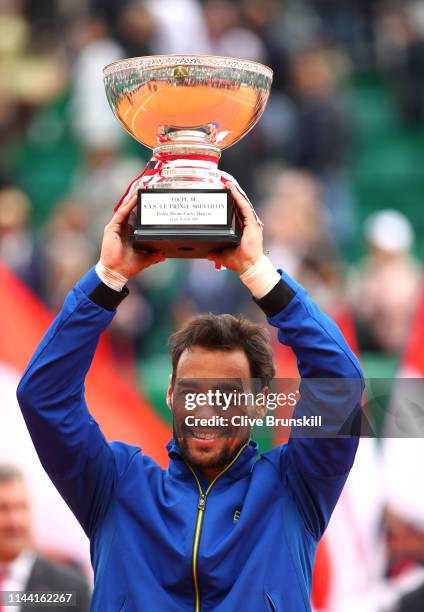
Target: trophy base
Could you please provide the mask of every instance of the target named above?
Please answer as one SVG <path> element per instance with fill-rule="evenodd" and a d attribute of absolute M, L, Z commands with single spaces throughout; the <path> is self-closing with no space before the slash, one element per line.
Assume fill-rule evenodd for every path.
<path fill-rule="evenodd" d="M 207 258 L 208 253 L 212 251 L 217 252 L 230 247 L 237 247 L 240 243 L 240 237 L 231 230 L 195 230 L 165 230 L 165 228 L 149 229 L 136 227 L 132 238 L 133 248 L 145 252 L 160 251 L 164 253 L 167 258 Z"/>
<path fill-rule="evenodd" d="M 236 206 L 228 190 L 185 190 L 156 189 L 154 190 L 140 190 L 138 194 L 137 221 L 132 237 L 132 245 L 134 249 L 145 252 L 160 251 L 168 258 L 195 258 L 206 259 L 209 252 L 218 252 L 224 249 L 239 246 L 242 234 L 242 228 Z M 189 210 L 181 214 L 180 209 L 181 205 Z M 217 207 L 220 211 L 217 216 L 215 211 Z M 188 222 L 196 218 L 198 222 Z M 208 210 L 212 206 L 212 213 Z M 211 223 L 204 221 L 216 221 Z"/>

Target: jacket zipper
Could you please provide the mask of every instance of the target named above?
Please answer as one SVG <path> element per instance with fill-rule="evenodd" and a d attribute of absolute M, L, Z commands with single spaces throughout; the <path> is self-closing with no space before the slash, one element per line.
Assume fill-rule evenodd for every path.
<path fill-rule="evenodd" d="M 201 598 L 198 577 L 198 556 L 201 533 L 206 504 L 206 500 L 209 493 L 215 483 L 235 462 L 247 444 L 244 444 L 231 461 L 211 482 L 205 492 L 203 492 L 200 482 L 194 470 L 187 461 L 186 464 L 190 470 L 194 478 L 199 492 L 198 509 L 194 534 L 192 560 L 192 571 L 195 596 L 195 612 L 201 612 Z"/>

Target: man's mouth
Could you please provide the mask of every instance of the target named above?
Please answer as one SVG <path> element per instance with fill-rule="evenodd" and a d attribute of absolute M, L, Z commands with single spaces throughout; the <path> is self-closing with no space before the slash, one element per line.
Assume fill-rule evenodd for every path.
<path fill-rule="evenodd" d="M 213 441 L 221 438 L 226 437 L 227 433 L 224 429 L 217 429 L 211 430 L 210 428 L 206 430 L 196 429 L 190 429 L 186 430 L 186 436 L 191 437 L 197 440 L 206 441 Z"/>
<path fill-rule="evenodd" d="M 198 439 L 207 440 L 212 440 L 222 436 L 222 434 L 219 434 L 215 432 L 214 433 L 210 432 L 191 432 L 191 434 L 194 438 Z"/>

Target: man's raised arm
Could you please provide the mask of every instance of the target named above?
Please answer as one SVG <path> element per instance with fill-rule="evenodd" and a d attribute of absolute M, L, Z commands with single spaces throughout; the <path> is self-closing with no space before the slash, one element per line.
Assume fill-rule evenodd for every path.
<path fill-rule="evenodd" d="M 17 395 L 23 416 L 43 467 L 89 536 L 107 507 L 117 477 L 122 467 L 87 408 L 84 396 L 84 381 L 91 364 L 101 334 L 111 322 L 119 304 L 128 293 L 125 283 L 128 278 L 153 264 L 163 260 L 162 254 L 137 254 L 128 242 L 129 229 L 128 218 L 135 205 L 135 195 L 124 202 L 105 229 L 99 264 L 85 275 L 68 295 L 62 309 L 46 333 L 26 369 L 18 386 Z"/>
<path fill-rule="evenodd" d="M 350 349 L 336 324 L 323 313 L 303 288 L 287 275 L 274 269 L 269 260 L 263 255 L 262 240 L 262 230 L 249 205 L 234 189 L 233 194 L 244 220 L 243 237 L 239 248 L 219 255 L 210 254 L 211 259 L 237 272 L 267 316 L 269 323 L 278 328 L 279 341 L 291 347 L 296 355 L 299 372 L 302 378 L 300 389 L 301 395 L 294 416 L 322 415 L 323 431 L 307 429 L 298 428 L 293 431 L 288 444 L 281 447 L 280 465 L 283 477 L 292 494 L 303 517 L 307 528 L 316 540 L 320 538 L 329 520 L 354 460 L 358 443 L 358 436 L 348 434 L 358 425 L 360 413 L 360 402 L 364 384 L 360 364 Z M 341 430 L 348 435 L 340 435 Z"/>

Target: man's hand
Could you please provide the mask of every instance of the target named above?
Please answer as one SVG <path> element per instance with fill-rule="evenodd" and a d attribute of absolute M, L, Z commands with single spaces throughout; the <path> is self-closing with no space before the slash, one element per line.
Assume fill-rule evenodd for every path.
<path fill-rule="evenodd" d="M 250 205 L 246 200 L 231 183 L 226 183 L 225 187 L 230 190 L 238 208 L 243 225 L 243 233 L 240 244 L 237 248 L 231 247 L 219 253 L 211 252 L 208 255 L 208 259 L 238 273 L 240 275 L 259 261 L 263 256 L 263 230 L 262 226 L 258 221 Z"/>
<path fill-rule="evenodd" d="M 133 229 L 129 221 L 130 215 L 136 205 L 137 195 L 136 191 L 125 198 L 122 204 L 117 210 L 109 224 L 105 227 L 100 258 L 101 263 L 106 267 L 128 278 L 137 274 L 152 265 L 166 260 L 163 253 L 157 252 L 146 254 L 134 250 L 129 239 Z"/>

